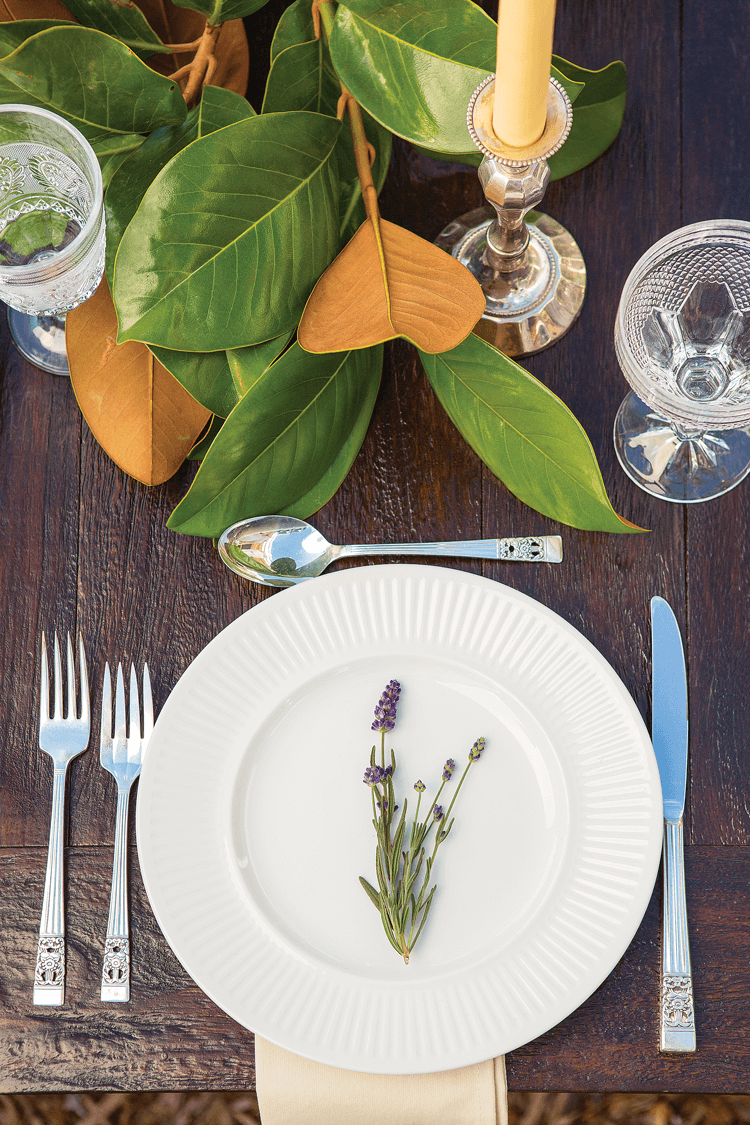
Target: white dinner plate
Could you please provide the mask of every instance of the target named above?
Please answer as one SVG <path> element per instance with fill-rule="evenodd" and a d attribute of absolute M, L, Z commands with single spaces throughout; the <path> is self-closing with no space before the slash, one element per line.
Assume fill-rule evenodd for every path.
<path fill-rule="evenodd" d="M 150 903 L 172 949 L 197 984 L 231 1017 L 262 1036 L 302 1056 L 344 1068 L 377 1073 L 420 1073 L 460 1067 L 512 1050 L 554 1026 L 585 1000 L 612 970 L 634 936 L 653 889 L 662 839 L 661 793 L 656 763 L 645 726 L 623 683 L 593 646 L 552 611 L 500 583 L 443 567 L 376 564 L 335 573 L 274 595 L 230 624 L 196 657 L 172 692 L 158 720 L 144 762 L 137 808 L 139 858 Z M 377 912 L 357 882 L 360 875 L 376 883 L 370 789 L 362 781 L 373 741 L 373 708 L 391 678 L 403 684 L 397 724 L 387 743 L 397 751 L 396 794 L 412 806 L 414 781 L 421 778 L 433 794 L 448 756 L 462 767 L 477 736 L 488 740 L 482 758 L 471 768 L 456 804 L 454 829 L 439 851 L 434 873 L 438 886 L 429 919 L 407 967 L 388 943 Z"/>

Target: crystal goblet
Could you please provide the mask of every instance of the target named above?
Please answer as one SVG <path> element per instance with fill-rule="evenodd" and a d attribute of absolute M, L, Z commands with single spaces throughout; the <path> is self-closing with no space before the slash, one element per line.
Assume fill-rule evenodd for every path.
<path fill-rule="evenodd" d="M 98 161 L 90 144 L 76 128 L 48 110 L 20 104 L 0 105 L 0 299 L 8 305 L 8 323 L 17 348 L 32 362 L 45 370 L 62 375 L 69 374 L 64 339 L 64 314 L 89 298 L 100 284 L 104 266 L 105 232 L 102 179 Z"/>
<path fill-rule="evenodd" d="M 657 242 L 638 261 L 625 282 L 616 318 L 615 349 L 620 366 L 632 389 L 617 413 L 614 430 L 615 451 L 625 472 L 642 489 L 662 499 L 678 503 L 695 503 L 718 497 L 737 485 L 750 471 L 750 223 L 737 220 L 714 220 L 683 227 Z"/>

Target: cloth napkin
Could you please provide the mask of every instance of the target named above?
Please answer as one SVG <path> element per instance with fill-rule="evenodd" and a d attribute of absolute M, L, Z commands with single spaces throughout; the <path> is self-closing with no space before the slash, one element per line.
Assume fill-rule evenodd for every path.
<path fill-rule="evenodd" d="M 507 1125 L 507 1089 L 504 1056 L 466 1067 L 433 1074 L 390 1076 L 354 1072 L 331 1067 L 299 1057 L 255 1036 L 256 1085 L 262 1125 L 441 1125 Z"/>

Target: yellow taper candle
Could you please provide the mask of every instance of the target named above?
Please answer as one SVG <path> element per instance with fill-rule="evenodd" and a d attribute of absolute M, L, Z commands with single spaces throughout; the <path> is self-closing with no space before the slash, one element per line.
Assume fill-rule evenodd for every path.
<path fill-rule="evenodd" d="M 555 7 L 555 0 L 499 0 L 497 42 L 497 56 L 493 113 L 493 127 L 497 137 L 507 145 L 522 148 L 535 143 L 544 131 L 551 62 Z"/>

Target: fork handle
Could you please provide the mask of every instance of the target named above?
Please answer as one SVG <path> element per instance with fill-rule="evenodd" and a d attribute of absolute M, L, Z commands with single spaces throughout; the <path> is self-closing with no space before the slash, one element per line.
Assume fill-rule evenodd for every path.
<path fill-rule="evenodd" d="M 34 980 L 33 1004 L 38 1005 L 62 1005 L 64 1001 L 65 967 L 64 910 L 64 814 L 66 769 L 54 768 L 52 806 L 46 874 Z"/>
<path fill-rule="evenodd" d="M 677 821 L 665 820 L 663 853 L 664 911 L 662 948 L 661 1025 L 660 1048 L 662 1052 L 677 1053 L 696 1051 L 696 1037 L 685 887 L 683 824 L 681 819 Z"/>
<path fill-rule="evenodd" d="M 113 868 L 110 902 L 101 985 L 101 1001 L 125 1002 L 130 999 L 130 960 L 128 914 L 127 865 L 127 839 L 129 800 L 129 789 L 118 788 Z"/>

